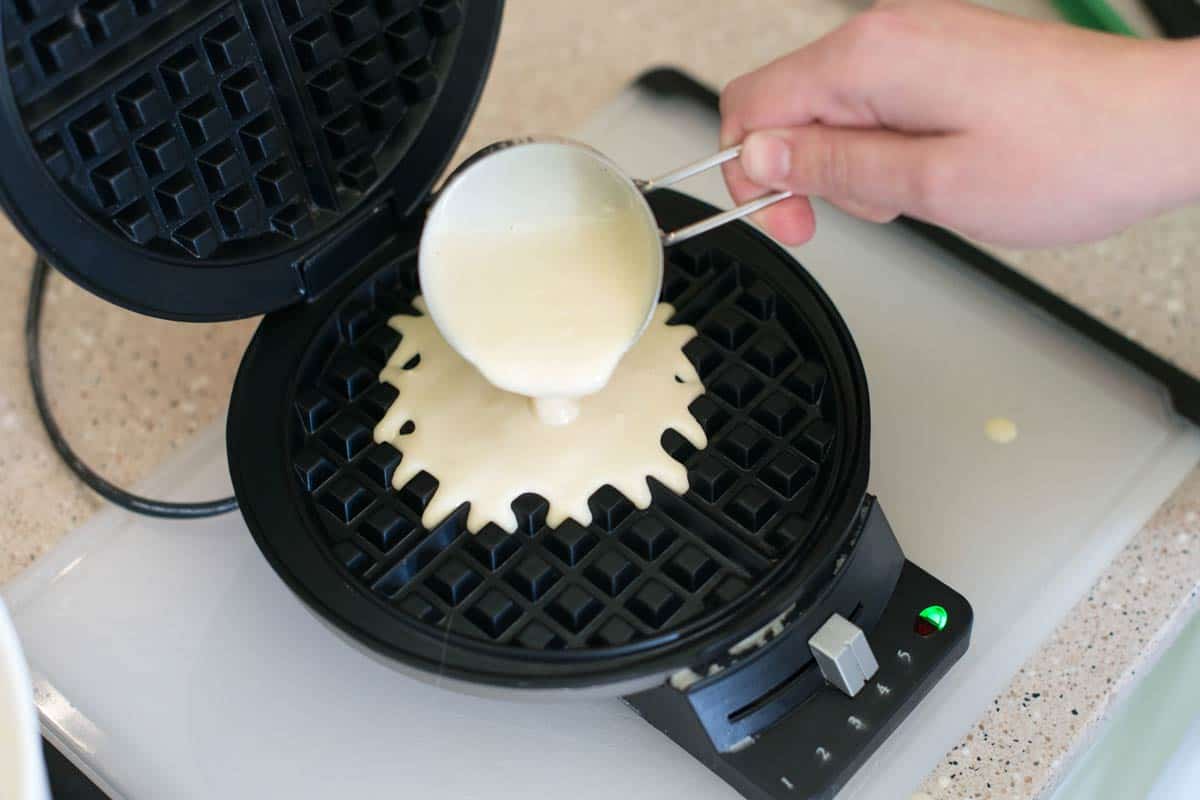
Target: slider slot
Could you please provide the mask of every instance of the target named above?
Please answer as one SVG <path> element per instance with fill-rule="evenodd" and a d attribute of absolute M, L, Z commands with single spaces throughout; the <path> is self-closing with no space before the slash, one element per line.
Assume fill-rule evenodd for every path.
<path fill-rule="evenodd" d="M 798 682 L 805 680 L 808 673 L 819 672 L 819 667 L 814 658 L 810 656 L 799 668 L 756 699 L 734 710 L 726 716 L 730 723 L 739 723 L 761 710 L 771 705 L 788 693 Z M 864 605 L 860 602 L 848 618 L 851 622 L 858 623 L 861 618 Z"/>

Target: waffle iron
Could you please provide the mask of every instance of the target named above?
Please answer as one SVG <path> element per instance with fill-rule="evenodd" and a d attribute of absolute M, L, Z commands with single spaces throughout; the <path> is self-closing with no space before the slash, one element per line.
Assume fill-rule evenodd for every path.
<path fill-rule="evenodd" d="M 485 81 L 500 23 L 501 3 L 475 0 L 280 0 L 262 3 L 188 0 L 10 0 L 0 17 L 5 73 L 0 88 L 0 202 L 23 234 L 60 271 L 110 302 L 158 317 L 205 322 L 267 313 L 244 357 L 231 397 L 227 441 L 231 476 L 244 517 L 266 559 L 303 602 L 343 637 L 417 678 L 462 691 L 530 698 L 617 695 L 747 797 L 832 796 L 967 648 L 972 614 L 966 599 L 905 559 L 877 501 L 867 494 L 870 421 L 866 376 L 848 329 L 818 283 L 782 249 L 746 224 L 730 225 L 668 252 L 662 296 L 700 333 L 686 348 L 707 390 L 690 408 L 711 439 L 701 452 L 670 430 L 661 445 L 689 468 L 690 490 L 683 498 L 652 482 L 653 503 L 641 511 L 609 486 L 592 496 L 593 523 L 545 527 L 546 501 L 530 494 L 513 502 L 521 530 L 466 532 L 464 507 L 430 531 L 419 521 L 438 479 L 423 472 L 397 492 L 389 484 L 403 451 L 372 441 L 371 430 L 396 395 L 376 375 L 400 339 L 386 319 L 415 311 L 417 243 L 431 188 L 453 153 Z M 687 195 L 660 190 L 649 199 L 664 228 L 676 226 L 712 211 Z M 837 654 L 823 647 L 833 624 L 854 634 L 855 647 Z M 846 687 L 845 669 L 865 671 L 866 685 Z M 922 609 L 942 609 L 937 627 Z"/>

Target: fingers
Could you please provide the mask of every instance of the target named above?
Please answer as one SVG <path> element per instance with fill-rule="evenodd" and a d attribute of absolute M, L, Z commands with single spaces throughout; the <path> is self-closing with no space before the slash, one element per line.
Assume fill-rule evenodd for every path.
<path fill-rule="evenodd" d="M 935 136 L 914 136 L 890 131 L 830 127 L 814 124 L 795 129 L 754 132 L 746 137 L 737 176 L 739 191 L 747 191 L 746 186 L 764 187 L 773 190 L 789 190 L 799 195 L 823 197 L 857 215 L 872 219 L 888 219 L 901 212 L 923 217 L 935 216 L 933 184 L 946 172 L 941 165 L 949 156 L 947 144 L 953 137 Z"/>
<path fill-rule="evenodd" d="M 730 194 L 734 202 L 739 205 L 766 193 L 765 189 L 748 178 L 743 167 L 740 159 L 734 159 L 722 165 L 722 174 Z"/>
<path fill-rule="evenodd" d="M 844 65 L 849 56 L 844 41 L 849 37 L 841 28 L 823 38 L 739 78 L 727 85 L 720 98 L 722 149 L 739 143 L 750 130 L 793 127 L 816 121 L 842 126 L 867 126 L 877 124 L 869 104 L 861 102 L 848 89 L 847 83 L 855 73 Z"/>
<path fill-rule="evenodd" d="M 723 165 L 724 178 L 734 201 L 740 204 L 772 190 L 787 189 L 799 195 L 754 216 L 774 236 L 791 245 L 805 241 L 812 235 L 813 213 L 806 196 L 817 195 L 848 212 L 868 220 L 887 221 L 904 212 L 927 218 L 928 187 L 938 138 L 959 128 L 946 113 L 945 90 L 925 91 L 921 88 L 938 83 L 930 75 L 953 74 L 954 52 L 929 46 L 931 24 L 924 11 L 939 5 L 935 0 L 922 4 L 907 0 L 886 0 L 817 41 L 731 82 L 721 96 L 721 147 L 745 143 L 742 159 Z M 773 140 L 752 132 L 777 131 Z"/>
<path fill-rule="evenodd" d="M 791 246 L 803 244 L 811 239 L 815 231 L 815 218 L 810 201 L 805 197 L 792 197 L 775 204 L 755 215 L 755 219 L 770 235 L 784 244 Z"/>
<path fill-rule="evenodd" d="M 806 197 L 791 197 L 752 215 L 752 219 L 782 243 L 793 246 L 805 243 L 812 237 L 814 230 L 814 219 L 811 205 Z M 747 179 L 739 159 L 723 164 L 724 177 L 734 203 L 739 205 L 761 196 L 769 191 Z"/>
<path fill-rule="evenodd" d="M 751 130 L 796 128 L 814 123 L 845 127 L 875 127 L 882 124 L 866 94 L 854 88 L 877 85 L 870 79 L 884 55 L 882 41 L 888 36 L 885 25 L 878 24 L 875 15 L 839 28 L 821 39 L 731 82 L 721 95 L 721 148 L 742 142 Z M 814 221 L 812 207 L 805 196 L 785 200 L 753 216 L 775 238 L 789 245 L 801 244 L 813 236 Z M 748 176 L 740 159 L 723 165 L 724 180 L 735 203 L 740 204 L 764 194 L 769 188 Z M 859 216 L 870 219 L 885 219 L 895 215 L 888 209 L 869 208 L 848 198 L 842 198 L 846 208 L 856 207 Z"/>
<path fill-rule="evenodd" d="M 995 42 L 997 26 L 1015 42 L 1031 25 L 965 3 L 936 0 L 890 0 L 860 14 L 818 40 L 728 83 L 720 98 L 722 148 L 733 146 L 752 130 L 794 128 L 815 122 L 834 127 L 864 127 L 930 133 L 962 130 L 977 119 L 994 113 L 995 97 L 979 90 L 980 83 L 998 80 L 986 66 L 992 62 L 1004 66 L 1002 77 L 1020 68 L 1020 60 L 1010 52 L 1013 48 Z"/>

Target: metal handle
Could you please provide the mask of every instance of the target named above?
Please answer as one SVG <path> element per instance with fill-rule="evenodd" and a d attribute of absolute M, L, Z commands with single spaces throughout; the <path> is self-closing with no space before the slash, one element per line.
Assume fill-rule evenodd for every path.
<path fill-rule="evenodd" d="M 754 213 L 775 203 L 792 196 L 791 191 L 780 191 L 765 195 L 723 212 L 680 228 L 672 232 L 663 232 L 661 238 L 664 246 L 674 245 L 730 222 Z M 739 157 L 742 149 L 742 145 L 737 145 L 647 181 L 640 181 L 637 185 L 642 192 L 646 193 L 655 189 L 667 187 Z"/>

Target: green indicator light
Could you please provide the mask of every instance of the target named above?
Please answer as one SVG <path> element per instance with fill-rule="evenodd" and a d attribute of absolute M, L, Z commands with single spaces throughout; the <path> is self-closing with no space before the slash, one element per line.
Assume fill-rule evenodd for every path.
<path fill-rule="evenodd" d="M 931 605 L 922 610 L 919 614 L 920 618 L 925 620 L 935 627 L 939 631 L 943 630 L 947 623 L 948 619 L 948 614 L 945 608 L 939 605 Z"/>

